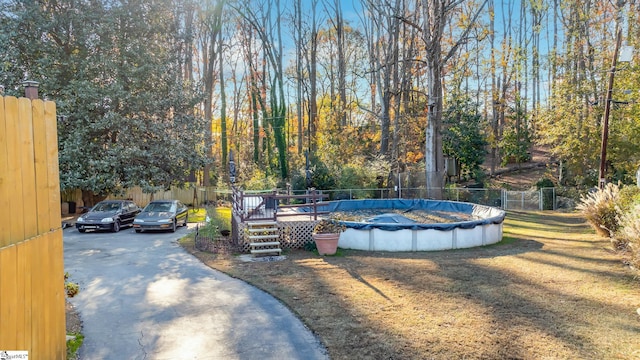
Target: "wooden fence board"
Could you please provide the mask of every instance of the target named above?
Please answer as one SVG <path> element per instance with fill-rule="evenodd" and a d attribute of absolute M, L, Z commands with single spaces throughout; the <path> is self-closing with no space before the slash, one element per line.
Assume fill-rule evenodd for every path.
<path fill-rule="evenodd" d="M 43 342 L 45 346 L 42 350 L 46 353 L 51 354 L 53 349 L 52 339 L 53 339 L 55 335 L 51 327 L 53 322 L 52 311 L 51 307 L 44 307 L 40 315 L 43 323 L 43 328 L 47 328 L 49 330 L 44 333 Z M 52 257 L 51 250 L 50 241 L 45 241 L 40 244 L 40 247 L 50 255 L 42 259 L 42 267 L 51 271 L 51 261 Z M 54 294 L 51 287 L 53 278 L 49 276 L 49 281 L 43 285 L 46 296 L 53 302 L 55 302 Z M 47 233 L 47 240 L 51 239 L 50 238 Z"/>
<path fill-rule="evenodd" d="M 57 129 L 56 106 L 54 102 L 48 101 L 44 105 L 45 112 L 44 115 L 44 121 L 46 128 L 47 160 L 48 176 L 49 216 L 49 223 L 48 228 L 53 229 L 57 229 L 61 227 L 60 195 L 59 174 L 58 149 Z"/>
<path fill-rule="evenodd" d="M 33 138 L 34 158 L 36 198 L 36 207 L 34 213 L 37 225 L 37 234 L 43 234 L 49 231 L 49 205 L 48 186 L 47 150 L 46 135 L 45 131 L 33 131 Z M 44 105 L 42 100 L 34 100 L 32 103 L 32 109 L 33 113 L 32 118 L 34 129 L 46 129 L 44 114 Z"/>
<path fill-rule="evenodd" d="M 24 239 L 23 214 L 23 204 L 21 200 L 22 190 L 22 173 L 19 150 L 19 133 L 17 123 L 19 118 L 18 113 L 18 100 L 14 97 L 5 97 L 6 128 L 7 146 L 8 174 L 9 178 L 8 185 L 12 194 L 16 195 L 9 198 L 10 240 L 10 244 Z"/>
<path fill-rule="evenodd" d="M 66 292 L 64 289 L 64 270 L 63 233 L 61 228 L 51 233 L 47 242 L 51 244 L 51 270 L 54 275 L 50 279 L 55 306 L 51 307 L 53 313 L 52 322 L 49 327 L 54 335 L 51 341 L 54 347 L 52 354 L 55 354 L 57 359 L 63 359 L 66 355 L 66 342 L 64 341 L 66 337 L 66 314 L 65 310 Z M 57 210 L 58 218 L 60 218 L 60 212 Z"/>
<path fill-rule="evenodd" d="M 42 314 L 44 307 L 37 304 L 46 304 L 46 292 L 42 282 L 37 280 L 47 278 L 47 269 L 42 264 L 42 260 L 48 256 L 45 246 L 41 246 L 37 241 L 29 241 L 30 246 L 31 260 L 35 263 L 40 263 L 41 266 L 34 266 L 32 274 L 34 281 L 32 281 L 33 288 L 32 293 L 32 321 L 31 344 L 31 351 L 35 354 L 44 354 L 43 349 L 43 344 L 45 344 L 45 339 L 46 325 L 43 320 Z"/>
<path fill-rule="evenodd" d="M 24 239 L 23 216 L 23 204 L 21 200 L 22 190 L 22 174 L 19 150 L 19 135 L 18 121 L 19 117 L 18 104 L 18 99 L 10 97 L 5 100 L 6 124 L 7 146 L 8 172 L 11 179 L 9 183 L 10 188 L 13 194 L 18 195 L 10 197 L 9 202 L 11 224 L 10 225 L 10 242 L 13 243 Z"/>
<path fill-rule="evenodd" d="M 0 328 L 0 349 L 16 349 L 17 341 L 15 326 L 18 320 L 17 308 L 17 304 L 19 300 L 17 291 L 16 254 L 16 246 L 12 245 L 5 248 L 0 251 L 0 275 L 2 287 L 2 296 L 0 296 L 0 319 L 3 325 Z"/>
<path fill-rule="evenodd" d="M 27 98 L 20 98 L 18 102 L 19 117 L 18 121 L 19 139 L 19 151 L 22 173 L 22 199 L 18 200 L 22 202 L 22 214 L 23 230 L 25 235 L 24 239 L 28 239 L 37 235 L 36 200 L 36 188 L 34 160 L 33 125 L 31 100 Z"/>
<path fill-rule="evenodd" d="M 0 96 L 0 249 L 10 244 L 10 230 L 9 199 L 11 194 L 9 186 L 10 182 L 8 167 L 7 147 L 6 120 L 5 113 L 4 98 Z"/>
<path fill-rule="evenodd" d="M 30 268 L 32 265 L 29 260 L 29 256 L 26 244 L 31 241 L 27 241 L 16 244 L 16 264 L 17 262 L 16 273 L 17 279 L 16 290 L 18 298 L 17 307 L 17 312 L 18 318 L 16 330 L 16 341 L 20 349 L 25 349 L 28 339 L 30 342 L 31 306 L 31 272 Z"/>

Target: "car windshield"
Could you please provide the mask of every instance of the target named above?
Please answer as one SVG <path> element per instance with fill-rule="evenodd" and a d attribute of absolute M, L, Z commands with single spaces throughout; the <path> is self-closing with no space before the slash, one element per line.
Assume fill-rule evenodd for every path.
<path fill-rule="evenodd" d="M 159 203 L 151 203 L 147 206 L 145 210 L 151 212 L 165 212 L 172 211 L 173 209 L 173 204 L 168 202 L 163 202 Z"/>
<path fill-rule="evenodd" d="M 99 203 L 94 207 L 93 211 L 112 211 L 119 210 L 120 208 L 120 204 L 118 203 Z"/>

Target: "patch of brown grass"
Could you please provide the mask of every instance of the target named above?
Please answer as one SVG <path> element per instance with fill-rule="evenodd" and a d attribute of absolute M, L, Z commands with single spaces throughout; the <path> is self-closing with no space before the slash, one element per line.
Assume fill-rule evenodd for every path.
<path fill-rule="evenodd" d="M 504 228 L 505 241 L 494 246 L 454 251 L 410 253 L 391 253 L 342 250 L 343 256 L 321 257 L 305 251 L 288 252 L 286 260 L 278 262 L 242 262 L 235 257 L 197 252 L 190 241 L 183 242 L 184 247 L 211 267 L 248 282 L 272 294 L 286 304 L 322 339 L 332 359 L 640 359 L 640 316 L 635 312 L 640 305 L 639 284 L 632 271 L 624 266 L 617 255 L 608 249 L 608 241 L 593 234 L 582 218 L 574 214 L 509 212 Z"/>

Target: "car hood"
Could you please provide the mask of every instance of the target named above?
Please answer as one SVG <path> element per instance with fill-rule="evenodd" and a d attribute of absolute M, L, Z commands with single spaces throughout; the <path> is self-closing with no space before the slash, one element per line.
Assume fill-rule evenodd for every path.
<path fill-rule="evenodd" d="M 84 214 L 81 216 L 85 219 L 89 219 L 93 220 L 106 218 L 115 216 L 117 213 L 117 211 L 93 211 Z"/>
<path fill-rule="evenodd" d="M 153 211 L 151 212 L 143 212 L 139 213 L 136 217 L 136 219 L 146 220 L 163 219 L 170 218 L 174 216 L 174 212 L 159 212 Z"/>

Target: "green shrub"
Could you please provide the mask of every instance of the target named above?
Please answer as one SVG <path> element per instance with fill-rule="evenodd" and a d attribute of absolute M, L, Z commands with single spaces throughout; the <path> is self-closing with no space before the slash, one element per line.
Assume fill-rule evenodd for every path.
<path fill-rule="evenodd" d="M 67 340 L 66 344 L 67 346 L 67 360 L 73 360 L 78 359 L 78 355 L 77 353 L 79 349 L 82 345 L 84 340 L 84 336 L 80 333 L 74 333 L 70 334 L 67 334 L 73 336 L 71 339 Z"/>
<path fill-rule="evenodd" d="M 304 245 L 304 250 L 307 251 L 313 252 L 317 252 L 317 247 L 315 243 L 316 242 L 309 242 Z"/>
<path fill-rule="evenodd" d="M 79 285 L 76 283 L 69 281 L 70 276 L 69 272 L 66 272 L 62 275 L 64 275 L 64 284 L 65 292 L 67 295 L 67 297 L 74 297 L 79 291 Z"/>
<path fill-rule="evenodd" d="M 538 190 L 542 188 L 550 188 L 555 187 L 555 185 L 553 181 L 550 179 L 545 177 L 538 180 L 535 185 L 537 190 Z"/>
<path fill-rule="evenodd" d="M 339 176 L 337 180 L 337 184 L 338 188 L 345 189 L 359 189 L 368 185 L 364 184 L 367 182 L 367 175 L 363 167 L 359 166 L 355 166 L 351 164 L 345 164 L 341 170 Z"/>
<path fill-rule="evenodd" d="M 535 184 L 537 191 L 542 189 L 543 193 L 543 210 L 554 210 L 554 191 L 548 188 L 554 188 L 555 186 L 554 182 L 550 178 L 545 177 L 538 180 Z"/>
<path fill-rule="evenodd" d="M 502 161 L 501 165 L 505 166 L 510 163 L 515 163 L 520 164 L 531 160 L 531 155 L 528 150 L 531 142 L 531 135 L 529 130 L 525 128 L 518 130 L 514 127 L 509 127 L 504 130 L 502 139 L 500 142 L 500 152 L 502 156 Z"/>
<path fill-rule="evenodd" d="M 256 170 L 253 176 L 249 179 L 244 182 L 244 186 L 246 190 L 259 190 L 272 189 L 277 188 L 277 183 L 278 179 L 276 175 L 266 175 L 263 171 Z"/>
<path fill-rule="evenodd" d="M 634 208 L 636 204 L 640 204 L 640 190 L 637 186 L 633 185 L 634 186 L 626 186 L 620 189 L 619 196 L 617 203 L 620 213 L 624 213 L 630 211 Z"/>
<path fill-rule="evenodd" d="M 619 224 L 619 228 L 612 243 L 616 249 L 623 250 L 627 252 L 630 256 L 630 263 L 636 267 L 640 267 L 640 189 L 636 186 L 626 186 L 620 190 L 618 205 L 619 216 L 618 220 Z"/>
<path fill-rule="evenodd" d="M 605 236 L 612 237 L 619 227 L 619 209 L 617 205 L 617 201 L 619 196 L 619 188 L 615 184 L 609 183 L 604 188 L 581 197 L 581 203 L 578 204 L 577 208 L 585 217 L 591 225 L 600 235 Z"/>
<path fill-rule="evenodd" d="M 628 244 L 640 241 L 640 203 L 619 215 L 619 228 L 615 236 L 616 240 L 615 244 L 618 249 L 625 248 Z"/>
<path fill-rule="evenodd" d="M 199 234 L 205 237 L 214 238 L 220 236 L 220 230 L 231 230 L 231 209 L 227 208 L 207 208 L 208 219 L 207 223 L 203 226 L 199 228 Z"/>
<path fill-rule="evenodd" d="M 616 249 L 627 251 L 630 256 L 630 263 L 634 265 L 636 268 L 640 268 L 640 203 L 636 203 L 632 208 L 620 215 L 619 221 L 620 227 L 613 240 L 612 243 Z"/>
<path fill-rule="evenodd" d="M 482 168 L 478 168 L 474 170 L 473 171 L 472 179 L 475 179 L 476 183 L 480 184 L 485 185 L 488 179 L 488 175 Z"/>
<path fill-rule="evenodd" d="M 64 287 L 65 285 L 65 290 L 68 297 L 74 297 L 79 291 L 79 286 L 77 283 L 69 282 L 65 282 Z"/>

